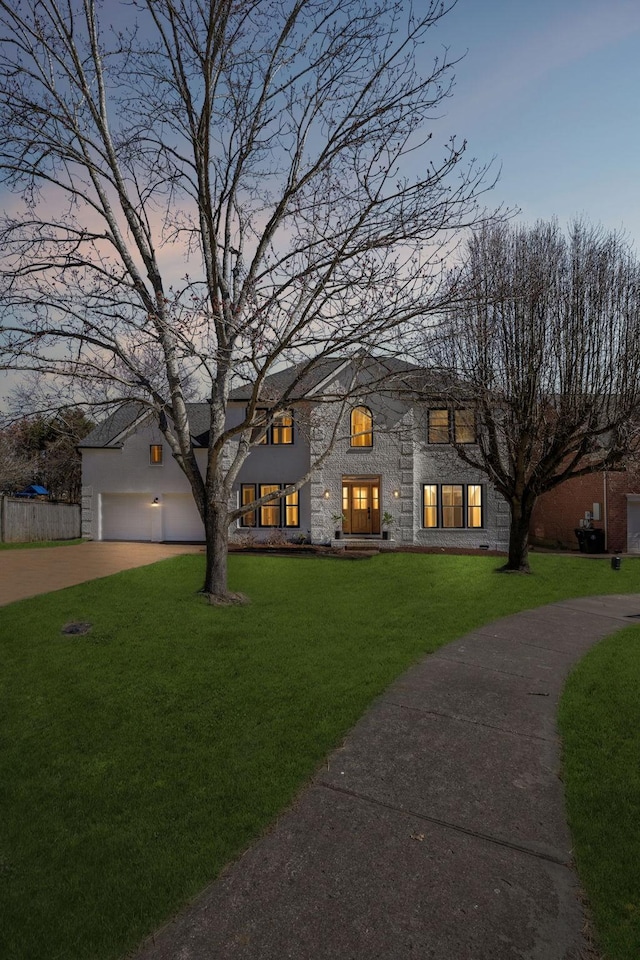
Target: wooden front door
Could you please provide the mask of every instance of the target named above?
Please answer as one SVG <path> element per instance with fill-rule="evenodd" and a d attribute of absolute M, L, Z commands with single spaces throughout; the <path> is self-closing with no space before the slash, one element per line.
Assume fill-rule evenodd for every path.
<path fill-rule="evenodd" d="M 343 512 L 346 518 L 345 527 L 345 533 L 353 535 L 368 535 L 380 533 L 379 482 L 366 479 L 356 479 L 343 482 Z"/>

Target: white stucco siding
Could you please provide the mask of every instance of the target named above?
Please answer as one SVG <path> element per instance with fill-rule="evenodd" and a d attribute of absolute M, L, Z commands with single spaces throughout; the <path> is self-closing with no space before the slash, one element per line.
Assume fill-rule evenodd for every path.
<path fill-rule="evenodd" d="M 307 407 L 294 409 L 293 444 L 260 444 L 253 448 L 240 471 L 234 486 L 235 503 L 239 505 L 242 484 L 275 484 L 284 485 L 298 482 L 309 470 L 310 458 L 309 429 L 309 412 Z M 311 528 L 310 493 L 309 484 L 305 484 L 299 491 L 299 527 L 285 528 L 285 535 L 292 538 L 301 534 L 307 535 Z M 273 534 L 273 528 L 262 528 L 258 527 L 252 528 L 252 535 L 258 540 L 267 538 Z M 235 526 L 239 534 L 247 531 L 238 522 Z M 230 411 L 230 418 L 238 415 L 238 411 Z"/>
<path fill-rule="evenodd" d="M 165 496 L 178 495 L 189 498 L 193 505 L 193 511 L 197 512 L 187 479 L 175 461 L 157 426 L 149 421 L 128 437 L 120 448 L 82 448 L 83 494 L 83 536 L 95 539 L 130 539 L 163 540 L 166 523 L 163 516 Z M 161 465 L 151 465 L 149 453 L 151 444 L 163 444 L 163 461 Z M 193 536 L 193 523 L 185 528 L 185 537 L 179 537 L 170 517 L 169 524 L 173 539 L 199 539 Z M 196 453 L 201 469 L 205 469 L 206 451 L 199 449 Z M 149 512 L 149 522 L 143 516 Z M 159 504 L 152 505 L 156 497 Z"/>

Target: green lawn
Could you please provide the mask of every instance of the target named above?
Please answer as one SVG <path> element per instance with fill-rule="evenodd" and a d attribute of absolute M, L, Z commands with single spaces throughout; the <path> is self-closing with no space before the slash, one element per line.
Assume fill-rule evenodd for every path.
<path fill-rule="evenodd" d="M 367 561 L 230 556 L 231 587 L 252 597 L 248 607 L 213 608 L 195 593 L 202 581 L 203 556 L 187 555 L 0 609 L 2 671 L 0 675 L 0 810 L 0 955 L 5 960 L 100 960 L 119 957 L 197 893 L 275 817 L 376 696 L 413 661 L 484 621 L 568 596 L 637 590 L 640 564 L 626 560 L 617 574 L 605 560 L 533 555 L 534 577 L 498 575 L 496 558 L 390 554 Z M 94 627 L 88 635 L 61 635 L 61 627 L 71 621 L 90 621 Z"/>
<path fill-rule="evenodd" d="M 75 545 L 84 542 L 81 537 L 80 539 L 63 540 L 19 542 L 0 542 L 0 550 L 28 549 L 56 547 L 60 546 Z"/>
<path fill-rule="evenodd" d="M 565 784 L 569 817 L 580 876 L 589 898 L 600 943 L 608 960 L 638 960 L 640 956 L 640 628 L 632 627 L 602 641 L 576 667 L 569 678 L 560 707 L 559 720 L 565 748 Z"/>

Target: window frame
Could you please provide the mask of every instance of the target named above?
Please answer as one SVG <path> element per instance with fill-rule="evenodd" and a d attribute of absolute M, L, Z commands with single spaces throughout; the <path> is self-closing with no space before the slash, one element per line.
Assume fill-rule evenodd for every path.
<path fill-rule="evenodd" d="M 164 462 L 164 452 L 162 443 L 153 443 L 149 445 L 149 466 L 162 466 Z M 159 458 L 156 454 L 159 453 Z"/>
<path fill-rule="evenodd" d="M 374 444 L 373 414 L 370 408 L 363 404 L 358 404 L 351 409 L 350 414 L 350 449 L 363 450 L 371 450 Z M 355 431 L 354 426 L 354 417 L 363 411 L 369 422 L 369 429 Z M 364 442 L 368 437 L 370 442 Z"/>
<path fill-rule="evenodd" d="M 280 494 L 280 496 L 250 512 L 241 515 L 238 519 L 239 527 L 245 529 L 300 529 L 300 505 L 299 490 L 286 495 Z M 261 482 L 255 482 L 241 483 L 239 491 L 239 505 L 243 505 L 259 499 L 267 493 L 267 488 L 277 488 L 283 492 L 291 483 Z M 264 515 L 263 511 L 278 510 L 278 524 L 263 522 Z M 253 495 L 245 498 L 245 491 L 253 490 Z M 295 522 L 289 522 L 290 513 L 294 514 Z M 250 517 L 254 522 L 248 522 Z"/>
<path fill-rule="evenodd" d="M 427 530 L 439 529 L 444 530 L 481 530 L 485 528 L 485 496 L 486 485 L 482 483 L 462 482 L 448 483 L 422 483 L 421 488 L 421 528 Z M 462 494 L 460 503 L 444 503 L 444 492 L 446 487 L 452 492 L 457 488 L 461 489 Z M 445 511 L 461 511 L 462 524 L 445 523 Z M 436 523 L 427 525 L 427 510 L 434 511 Z M 479 524 L 471 524 L 469 519 L 479 516 Z M 470 501 L 476 500 L 479 491 L 480 503 Z M 431 496 L 435 490 L 435 503 Z M 425 499 L 429 490 L 429 502 Z M 472 495 L 471 490 L 477 491 Z"/>
<path fill-rule="evenodd" d="M 255 412 L 256 420 L 258 421 L 257 426 L 261 426 L 261 423 L 267 423 L 271 417 L 271 422 L 265 428 L 265 432 L 262 438 L 258 441 L 258 445 L 283 446 L 287 446 L 294 445 L 295 439 L 294 426 L 295 422 L 293 409 L 289 408 L 285 410 L 279 411 L 273 414 L 269 408 L 263 407 L 258 407 Z M 286 431 L 290 431 L 290 439 L 285 440 L 281 438 Z M 284 424 L 281 422 L 286 418 L 291 422 Z"/>
<path fill-rule="evenodd" d="M 457 408 L 452 411 L 453 415 L 453 434 L 454 442 L 459 445 L 471 445 L 477 443 L 477 424 L 475 411 L 468 406 L 463 408 Z M 470 427 L 472 439 L 468 440 L 462 440 L 458 438 L 458 433 L 466 427 Z M 468 414 L 469 423 L 464 424 L 463 417 Z M 458 423 L 458 415 L 460 415 L 461 423 Z"/>
<path fill-rule="evenodd" d="M 427 444 L 432 445 L 443 445 L 447 444 L 470 445 L 477 443 L 477 425 L 475 411 L 470 407 L 434 407 L 427 411 L 428 418 L 427 427 Z M 462 440 L 457 437 L 467 426 L 471 428 L 472 440 Z M 432 424 L 433 414 L 446 414 L 446 423 Z M 440 436 L 444 436 L 446 430 L 446 439 L 433 439 L 431 430 L 440 432 Z M 469 423 L 464 423 L 463 418 L 468 415 Z"/>
<path fill-rule="evenodd" d="M 439 407 L 428 410 L 427 437 L 427 442 L 431 445 L 442 445 L 450 443 L 451 439 L 450 420 L 450 412 L 448 408 Z M 432 425 L 432 420 L 435 414 L 445 414 L 446 418 L 446 424 Z M 432 430 L 444 431 L 446 435 L 446 439 L 432 439 Z"/>

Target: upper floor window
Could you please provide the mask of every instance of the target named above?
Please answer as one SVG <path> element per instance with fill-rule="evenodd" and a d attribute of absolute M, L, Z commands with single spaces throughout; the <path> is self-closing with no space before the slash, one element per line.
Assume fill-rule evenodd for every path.
<path fill-rule="evenodd" d="M 265 431 L 265 433 L 259 443 L 273 445 L 290 445 L 294 443 L 293 432 L 293 414 L 291 410 L 277 412 L 273 417 L 272 421 Z M 256 411 L 258 423 L 264 423 L 268 421 L 269 411 L 265 408 L 261 408 Z"/>
<path fill-rule="evenodd" d="M 351 432 L 350 443 L 351 447 L 373 447 L 373 417 L 370 409 L 365 406 L 356 406 L 351 412 L 350 434 Z"/>
<path fill-rule="evenodd" d="M 428 443 L 433 444 L 442 444 L 455 442 L 459 444 L 476 443 L 476 428 L 474 411 L 470 409 L 455 409 L 441 408 L 429 410 L 428 433 Z"/>
<path fill-rule="evenodd" d="M 428 443 L 449 443 L 449 409 L 435 409 L 429 411 L 428 434 Z"/>
<path fill-rule="evenodd" d="M 162 465 L 163 461 L 163 444 L 151 444 L 149 450 L 149 461 L 151 465 Z"/>

